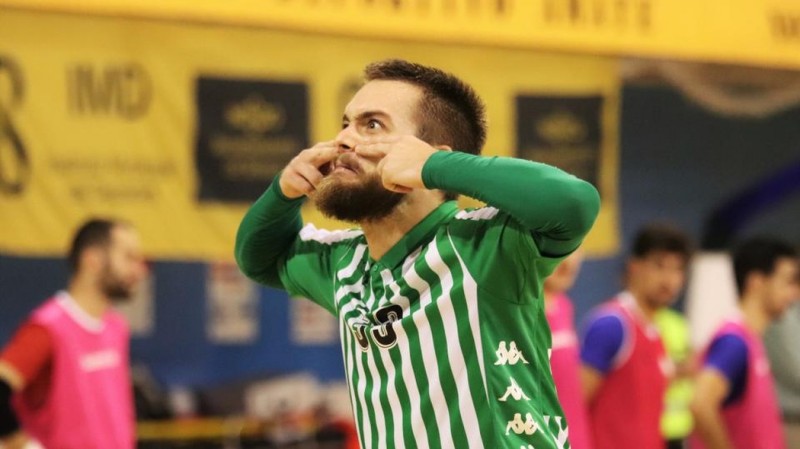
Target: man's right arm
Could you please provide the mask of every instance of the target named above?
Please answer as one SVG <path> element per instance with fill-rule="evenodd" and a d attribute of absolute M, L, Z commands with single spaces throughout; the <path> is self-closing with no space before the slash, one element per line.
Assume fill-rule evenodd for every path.
<path fill-rule="evenodd" d="M 698 377 L 694 388 L 695 394 L 690 406 L 695 422 L 696 429 L 699 436 L 704 442 L 708 449 L 733 449 L 732 444 L 727 434 L 721 412 L 723 402 L 729 391 L 729 383 L 725 376 L 715 369 L 707 368 L 702 370 Z"/>
<path fill-rule="evenodd" d="M 14 393 L 20 390 L 23 383 L 22 377 L 15 368 L 2 360 L 0 360 L 0 446 L 5 448 L 12 449 L 22 448 L 27 440 L 25 434 L 21 431 L 20 424 L 12 405 L 11 400 Z"/>
<path fill-rule="evenodd" d="M 318 302 L 322 299 L 319 291 L 328 291 L 321 288 L 313 288 L 325 282 L 322 278 L 314 283 L 312 269 L 322 256 L 318 251 L 324 248 L 311 245 L 307 248 L 297 247 L 298 235 L 302 227 L 302 220 L 300 212 L 304 197 L 313 194 L 318 184 L 323 178 L 320 167 L 327 165 L 338 155 L 336 146 L 331 142 L 324 142 L 301 152 L 291 161 L 262 196 L 250 208 L 243 219 L 237 233 L 235 247 L 235 258 L 242 272 L 253 280 L 266 285 L 287 290 L 291 293 L 307 296 Z M 287 260 L 293 258 L 304 258 L 309 262 L 303 271 L 304 282 L 293 282 L 286 270 Z M 321 304 L 329 308 L 327 304 Z"/>
<path fill-rule="evenodd" d="M 279 264 L 282 257 L 288 250 L 302 227 L 302 219 L 300 213 L 303 199 L 289 199 L 281 191 L 279 182 L 274 182 L 267 190 L 250 208 L 239 226 L 235 244 L 235 258 L 243 273 L 252 279 L 263 284 L 278 288 L 284 288 L 279 275 Z"/>
<path fill-rule="evenodd" d="M 583 395 L 586 402 L 591 403 L 594 399 L 603 382 L 605 377 L 614 367 L 623 344 L 625 336 L 625 332 L 622 320 L 615 314 L 596 316 L 587 326 L 582 339 L 581 352 L 581 379 Z"/>
<path fill-rule="evenodd" d="M 0 356 L 0 442 L 6 449 L 16 449 L 25 447 L 28 441 L 27 435 L 21 430 L 17 415 L 12 405 L 12 397 L 15 393 L 23 390 L 31 380 L 39 376 L 50 362 L 52 351 L 50 335 L 44 327 L 30 323 L 26 323 L 16 332 L 11 341 Z"/>
<path fill-rule="evenodd" d="M 713 340 L 706 355 L 702 370 L 698 376 L 694 389 L 694 395 L 690 408 L 695 419 L 697 433 L 709 449 L 732 449 L 733 445 L 728 436 L 721 412 L 726 402 L 737 400 L 742 394 L 747 370 L 748 350 L 746 344 L 740 337 L 733 335 L 723 335 Z"/>

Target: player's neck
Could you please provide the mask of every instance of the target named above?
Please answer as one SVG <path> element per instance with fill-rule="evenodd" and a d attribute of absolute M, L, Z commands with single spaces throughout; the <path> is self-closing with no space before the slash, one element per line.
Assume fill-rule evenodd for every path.
<path fill-rule="evenodd" d="M 375 260 L 379 260 L 415 226 L 425 218 L 441 204 L 440 196 L 431 191 L 419 191 L 410 193 L 404 201 L 399 204 L 391 214 L 380 220 L 359 223 L 367 242 L 370 256 Z"/>
<path fill-rule="evenodd" d="M 84 278 L 75 278 L 70 281 L 68 292 L 81 309 L 91 316 L 98 319 L 102 318 L 109 306 L 109 301 L 107 297 L 99 291 L 96 285 L 96 281 Z"/>
<path fill-rule="evenodd" d="M 757 297 L 749 296 L 751 297 L 745 296 L 740 300 L 740 308 L 742 312 L 742 318 L 746 327 L 758 335 L 763 335 L 770 322 L 769 318 L 763 309 L 762 303 Z"/>

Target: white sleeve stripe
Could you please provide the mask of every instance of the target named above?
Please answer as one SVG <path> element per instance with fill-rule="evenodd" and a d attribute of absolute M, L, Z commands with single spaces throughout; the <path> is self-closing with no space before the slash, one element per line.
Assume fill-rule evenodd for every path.
<path fill-rule="evenodd" d="M 475 221 L 482 220 L 489 220 L 495 217 L 499 213 L 499 209 L 492 207 L 485 207 L 470 211 L 461 211 L 456 214 L 455 218 L 462 220 L 471 220 Z"/>
<path fill-rule="evenodd" d="M 306 241 L 312 240 L 324 244 L 328 244 L 328 245 L 346 240 L 356 238 L 364 233 L 360 230 L 347 230 L 331 231 L 317 228 L 312 224 L 307 224 L 299 233 L 301 240 Z"/>

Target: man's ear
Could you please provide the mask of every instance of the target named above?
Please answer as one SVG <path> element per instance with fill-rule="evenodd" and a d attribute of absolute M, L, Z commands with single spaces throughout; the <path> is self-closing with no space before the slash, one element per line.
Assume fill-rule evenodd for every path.
<path fill-rule="evenodd" d="M 765 273 L 758 271 L 752 271 L 746 276 L 743 290 L 746 291 L 750 289 L 761 289 L 766 282 L 768 277 Z"/>
<path fill-rule="evenodd" d="M 85 249 L 81 257 L 81 266 L 83 270 L 96 271 L 103 263 L 103 256 L 104 256 L 102 248 L 98 247 L 92 247 Z"/>
<path fill-rule="evenodd" d="M 448 145 L 434 145 L 433 147 L 438 150 L 445 151 L 453 151 L 452 147 L 451 147 Z"/>

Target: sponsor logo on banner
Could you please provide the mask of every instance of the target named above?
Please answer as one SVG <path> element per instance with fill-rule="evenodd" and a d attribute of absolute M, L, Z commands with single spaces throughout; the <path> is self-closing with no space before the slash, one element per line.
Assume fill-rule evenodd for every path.
<path fill-rule="evenodd" d="M 102 65 L 86 63 L 79 63 L 67 68 L 68 99 L 70 112 L 76 115 L 91 116 L 102 116 L 115 117 L 128 120 L 140 119 L 147 114 L 151 104 L 153 87 L 151 77 L 142 65 L 135 63 L 130 63 Z"/>
<path fill-rule="evenodd" d="M 770 27 L 773 37 L 776 41 L 791 42 L 800 44 L 800 12 L 774 11 L 769 16 Z"/>
<path fill-rule="evenodd" d="M 614 29 L 620 32 L 636 32 L 642 34 L 647 33 L 652 28 L 655 0 L 624 1 L 612 0 L 543 0 L 543 13 L 544 22 L 549 25 L 563 25 L 583 28 L 608 29 Z"/>
<path fill-rule="evenodd" d="M 24 85 L 22 72 L 18 65 L 10 58 L 0 55 L 0 194 L 15 195 L 22 194 L 30 177 L 30 164 L 26 148 L 14 123 L 12 114 L 20 105 L 23 99 L 24 91 Z"/>
<path fill-rule="evenodd" d="M 602 136 L 601 119 L 603 100 L 602 96 L 584 96 L 576 97 L 554 96 L 518 95 L 516 99 L 517 143 L 516 147 L 519 157 L 556 166 L 599 187 L 599 177 Z"/>
<path fill-rule="evenodd" d="M 308 146 L 308 99 L 307 86 L 303 83 L 202 77 L 197 81 L 196 100 L 198 118 L 196 149 L 196 164 L 200 183 L 199 194 L 200 201 L 250 202 L 258 198 L 275 175 L 301 150 Z"/>
<path fill-rule="evenodd" d="M 338 323 L 335 317 L 329 312 L 320 306 L 304 298 L 294 297 L 290 302 L 290 339 L 293 344 L 306 346 L 335 344 L 338 340 Z"/>
<path fill-rule="evenodd" d="M 259 331 L 259 315 L 258 290 L 255 284 L 241 273 L 235 263 L 229 262 L 216 262 L 209 264 L 207 268 L 206 291 L 208 312 L 207 333 L 212 343 L 235 344 L 253 343 L 258 337 Z"/>

